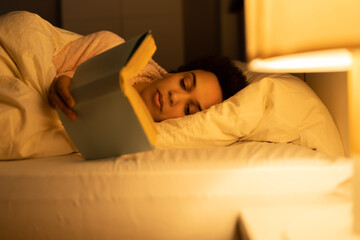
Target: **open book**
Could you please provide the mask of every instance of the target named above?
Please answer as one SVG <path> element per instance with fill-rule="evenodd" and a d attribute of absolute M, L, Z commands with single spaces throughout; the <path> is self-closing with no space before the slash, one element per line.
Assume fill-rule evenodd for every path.
<path fill-rule="evenodd" d="M 69 88 L 75 100 L 76 104 L 74 110 L 78 115 L 77 120 L 72 121 L 58 109 L 57 111 L 66 131 L 73 142 L 85 159 L 96 159 L 117 156 L 124 154 L 146 151 L 153 149 L 156 142 L 156 127 L 152 117 L 141 97 L 135 89 L 128 83 L 131 78 L 139 73 L 146 65 L 156 50 L 156 46 L 150 31 L 137 37 L 131 39 L 84 62 L 77 68 Z"/>

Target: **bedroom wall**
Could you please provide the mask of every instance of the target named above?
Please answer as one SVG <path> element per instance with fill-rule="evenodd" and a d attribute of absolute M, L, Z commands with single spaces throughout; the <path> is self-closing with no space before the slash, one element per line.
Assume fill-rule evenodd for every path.
<path fill-rule="evenodd" d="M 116 33 L 122 37 L 127 39 L 140 34 L 150 29 L 152 30 L 158 49 L 154 56 L 155 60 L 165 67 L 170 68 L 182 64 L 184 60 L 184 55 L 183 32 L 178 30 L 183 28 L 182 23 L 182 0 L 153 0 L 149 1 L 139 0 L 79 0 L 75 1 L 69 0 L 62 0 L 63 28 L 82 34 L 87 34 L 95 31 L 104 30 L 108 30 Z"/>
<path fill-rule="evenodd" d="M 7 1 L 2 1 L 0 5 L 0 15 L 7 13 L 11 11 L 24 10 L 36 13 L 38 14 L 56 26 L 61 27 L 61 18 L 60 5 L 61 0 L 45 0 L 47 1 L 41 0 L 9 0 Z"/>
<path fill-rule="evenodd" d="M 333 117 L 336 124 L 339 130 L 343 143 L 345 150 L 345 152 L 348 156 L 349 152 L 348 111 L 347 106 L 348 106 L 347 97 L 347 72 L 329 72 L 327 73 L 306 73 L 304 76 L 304 80 L 310 85 L 327 107 L 329 111 Z"/>
<path fill-rule="evenodd" d="M 149 29 L 153 31 L 154 36 L 157 43 L 158 49 L 154 57 L 160 64 L 168 70 L 172 70 L 186 61 L 201 56 L 211 54 L 221 54 L 239 59 L 238 24 L 238 17 L 237 12 L 233 13 L 229 11 L 231 0 L 147 0 L 79 0 L 75 1 L 69 0 L 62 0 L 62 19 L 64 28 L 78 33 L 85 34 L 100 30 L 109 30 L 118 34 L 126 39 L 136 35 Z"/>
<path fill-rule="evenodd" d="M 220 54 L 221 50 L 220 34 L 220 2 L 217 0 L 183 0 L 183 15 L 184 29 L 185 51 L 185 61 L 187 62 L 201 57 L 204 53 L 212 55 Z"/>

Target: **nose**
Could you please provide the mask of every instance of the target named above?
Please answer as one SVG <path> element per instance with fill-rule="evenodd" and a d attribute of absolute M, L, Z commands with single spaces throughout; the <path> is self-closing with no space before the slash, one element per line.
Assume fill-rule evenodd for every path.
<path fill-rule="evenodd" d="M 187 102 L 188 98 L 190 97 L 188 92 L 184 91 L 169 91 L 168 93 L 168 97 L 170 105 L 170 106 L 174 106 L 178 104 L 183 102 Z"/>

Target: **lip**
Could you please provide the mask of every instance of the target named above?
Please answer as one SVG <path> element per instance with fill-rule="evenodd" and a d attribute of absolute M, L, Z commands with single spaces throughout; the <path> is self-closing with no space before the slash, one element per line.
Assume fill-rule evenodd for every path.
<path fill-rule="evenodd" d="M 163 97 L 159 90 L 157 90 L 154 96 L 154 100 L 155 104 L 160 110 L 161 111 L 162 111 L 163 103 Z"/>

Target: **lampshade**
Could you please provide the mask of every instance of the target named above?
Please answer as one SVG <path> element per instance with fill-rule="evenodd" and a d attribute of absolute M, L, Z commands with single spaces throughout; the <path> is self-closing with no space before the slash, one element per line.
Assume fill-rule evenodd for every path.
<path fill-rule="evenodd" d="M 358 47 L 360 44 L 360 6 L 360 0 L 263 0 L 245 0 L 245 13 L 247 56 L 250 68 L 255 71 L 298 72 L 309 71 L 348 70 L 351 64 L 351 54 L 346 50 Z M 281 65 L 285 63 L 289 65 Z"/>

